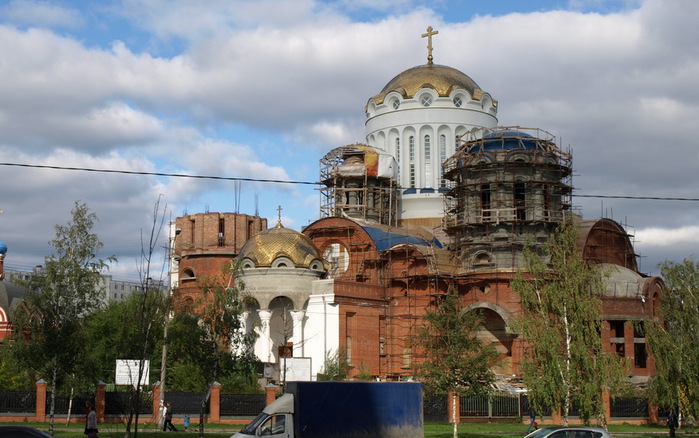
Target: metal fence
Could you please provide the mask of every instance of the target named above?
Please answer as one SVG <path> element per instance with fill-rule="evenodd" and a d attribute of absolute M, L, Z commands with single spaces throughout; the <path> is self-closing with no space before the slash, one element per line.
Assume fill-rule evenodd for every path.
<path fill-rule="evenodd" d="M 36 409 L 36 391 L 2 391 L 0 394 L 0 412 L 11 413 L 33 413 Z"/>
<path fill-rule="evenodd" d="M 84 415 L 86 411 L 86 404 L 89 400 L 94 406 L 94 396 L 89 394 L 82 394 L 71 397 L 68 395 L 56 394 L 54 404 L 54 415 L 68 415 L 69 411 L 70 411 L 71 416 L 77 416 Z M 51 392 L 46 392 L 46 413 L 50 413 L 51 399 Z"/>
<path fill-rule="evenodd" d="M 425 395 L 423 402 L 423 414 L 425 422 L 433 422 L 437 423 L 442 422 L 449 422 L 447 405 L 448 401 L 447 395 Z"/>
<path fill-rule="evenodd" d="M 489 396 L 462 396 L 460 400 L 460 413 L 461 417 L 476 417 L 499 418 L 512 418 L 521 417 L 521 403 L 520 398 L 517 394 L 505 393 L 497 393 Z"/>
<path fill-rule="evenodd" d="M 460 417 L 485 418 L 512 418 L 525 417 L 529 415 L 530 405 L 526 394 L 496 393 L 482 397 L 468 396 L 460 397 Z M 610 418 L 649 418 L 649 408 L 647 399 L 635 397 L 619 397 L 610 399 Z M 579 416 L 579 408 L 573 403 L 569 410 L 569 417 L 575 418 Z M 538 415 L 550 416 L 552 411 L 548 409 Z"/>
<path fill-rule="evenodd" d="M 171 403 L 174 416 L 187 414 L 191 416 L 199 415 L 202 400 L 206 393 L 178 392 L 167 392 L 165 395 L 165 403 Z M 206 401 L 205 412 L 207 415 L 210 411 L 210 401 Z"/>
<path fill-rule="evenodd" d="M 263 410 L 266 405 L 266 394 L 221 394 L 220 399 L 220 416 L 256 416 Z"/>
<path fill-rule="evenodd" d="M 528 416 L 530 406 L 526 394 L 496 393 L 484 397 L 466 396 L 460 398 L 460 417 L 465 418 L 489 418 L 514 419 Z M 253 417 L 260 413 L 266 404 L 266 396 L 262 394 L 220 394 L 220 415 L 224 417 Z M 9 414 L 20 413 L 28 414 L 36 412 L 36 391 L 0 391 L 0 412 Z M 649 405 L 646 399 L 635 397 L 617 397 L 610 400 L 610 418 L 649 418 Z M 198 416 L 204 393 L 167 392 L 164 401 L 171 403 L 174 415 L 179 416 L 185 415 Z M 448 422 L 448 397 L 444 395 L 425 395 L 423 402 L 424 417 L 426 422 Z M 129 398 L 131 394 L 127 392 L 105 392 L 105 415 L 123 415 L 129 412 Z M 94 394 L 74 396 L 72 400 L 71 415 L 76 416 L 84 414 L 86 401 L 94 402 Z M 68 396 L 56 394 L 55 415 L 67 415 L 71 401 Z M 153 415 L 151 394 L 142 394 L 140 415 Z M 51 393 L 47 392 L 46 412 L 50 412 Z M 578 416 L 576 407 L 572 406 L 568 416 L 573 417 Z M 208 416 L 210 410 L 210 402 L 206 402 L 205 412 Z M 542 412 L 539 416 L 550 416 L 551 412 Z M 665 411 L 660 408 L 659 413 L 663 415 Z"/>
<path fill-rule="evenodd" d="M 648 417 L 649 407 L 648 401 L 645 399 L 634 397 L 619 397 L 610 399 L 610 405 L 611 417 L 615 417 L 643 418 Z"/>
<path fill-rule="evenodd" d="M 131 392 L 105 392 L 105 415 L 111 415 L 124 416 L 129 414 L 131 410 L 132 398 L 136 395 Z M 152 395 L 145 393 L 141 393 L 141 398 L 138 411 L 139 415 L 151 415 L 153 402 Z"/>

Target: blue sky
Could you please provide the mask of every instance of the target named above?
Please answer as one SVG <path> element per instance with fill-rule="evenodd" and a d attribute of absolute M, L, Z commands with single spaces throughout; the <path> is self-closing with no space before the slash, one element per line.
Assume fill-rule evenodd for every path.
<path fill-rule="evenodd" d="M 575 194 L 698 198 L 699 176 L 694 133 L 699 114 L 699 33 L 694 29 L 699 17 L 699 2 L 691 0 L 585 1 L 239 0 L 193 2 L 186 0 L 117 0 L 93 2 L 13 0 L 0 4 L 0 162 L 281 180 L 317 181 L 319 159 L 332 148 L 364 140 L 364 104 L 397 73 L 425 62 L 425 42 L 420 36 L 429 25 L 440 31 L 434 40 L 435 62 L 462 70 L 499 101 L 499 124 L 542 128 L 555 135 L 574 152 Z M 140 250 L 140 232 L 149 228 L 154 204 L 160 195 L 173 217 L 207 211 L 238 211 L 274 219 L 281 204 L 283 224 L 298 229 L 318 218 L 319 193 L 312 186 L 244 183 L 73 172 L 0 166 L 5 181 L 0 220 L 0 239 L 9 245 L 6 267 L 28 269 L 42 263 L 56 224 L 66 223 L 74 200 L 86 201 L 100 218 L 97 230 L 105 244 L 104 255 L 116 254 L 120 262 L 111 269 L 115 279 L 137 278 L 134 264 Z M 627 225 L 635 238 L 643 272 L 656 272 L 657 262 L 692 256 L 699 241 L 697 202 L 577 198 L 573 201 L 586 218 L 611 217 Z"/>

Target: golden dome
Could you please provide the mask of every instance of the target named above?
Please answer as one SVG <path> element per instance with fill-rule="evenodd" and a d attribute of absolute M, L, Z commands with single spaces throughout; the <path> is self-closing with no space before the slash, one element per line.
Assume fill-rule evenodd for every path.
<path fill-rule="evenodd" d="M 372 98 L 377 105 L 383 102 L 387 94 L 394 91 L 402 95 L 404 99 L 413 98 L 416 92 L 423 88 L 429 88 L 434 90 L 441 97 L 448 97 L 453 90 L 458 89 L 462 89 L 467 91 L 473 99 L 479 100 L 484 92 L 480 88 L 470 77 L 458 70 L 444 65 L 427 64 L 414 67 L 404 71 L 395 77 L 385 86 L 381 92 Z"/>
<path fill-rule="evenodd" d="M 253 261 L 256 267 L 271 267 L 275 259 L 279 257 L 285 257 L 291 260 L 295 267 L 302 268 L 310 268 L 314 260 L 320 261 L 321 265 L 323 260 L 314 244 L 304 235 L 292 229 L 286 228 L 279 223 L 276 227 L 265 230 L 258 233 L 247 242 L 242 248 L 238 257 L 241 261 L 247 258 Z"/>

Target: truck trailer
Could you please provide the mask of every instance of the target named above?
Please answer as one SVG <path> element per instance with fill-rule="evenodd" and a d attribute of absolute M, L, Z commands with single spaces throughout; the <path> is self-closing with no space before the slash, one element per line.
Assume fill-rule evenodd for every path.
<path fill-rule="evenodd" d="M 407 382 L 288 382 L 284 394 L 266 407 L 260 415 L 232 438 L 247 438 L 261 436 L 273 438 L 424 438 L 423 423 L 422 384 Z"/>

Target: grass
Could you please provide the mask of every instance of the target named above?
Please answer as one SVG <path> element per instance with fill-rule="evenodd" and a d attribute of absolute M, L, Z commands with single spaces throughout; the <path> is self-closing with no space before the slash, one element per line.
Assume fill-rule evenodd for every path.
<path fill-rule="evenodd" d="M 522 438 L 528 424 L 511 423 L 463 423 L 458 426 L 459 438 Z M 668 435 L 668 429 L 660 425 L 643 426 L 623 424 L 609 426 L 609 432 L 613 437 L 656 438 Z M 139 428 L 138 436 L 144 438 L 173 438 L 194 437 L 198 436 L 197 424 L 190 428 L 190 432 L 183 432 L 181 424 L 176 424 L 179 432 L 163 432 L 159 430 L 152 424 L 141 424 Z M 205 424 L 206 438 L 228 438 L 241 428 L 237 425 L 211 424 Z M 424 429 L 425 438 L 452 438 L 453 425 L 446 423 L 427 423 Z M 56 437 L 69 438 L 86 437 L 83 433 L 84 425 L 78 424 L 66 425 L 57 421 L 54 425 Z M 123 438 L 125 429 L 124 424 L 100 424 L 100 438 Z M 48 423 L 22 423 L 44 431 L 48 431 Z M 678 436 L 688 436 L 684 430 L 679 430 Z M 698 436 L 698 432 L 690 436 Z"/>

